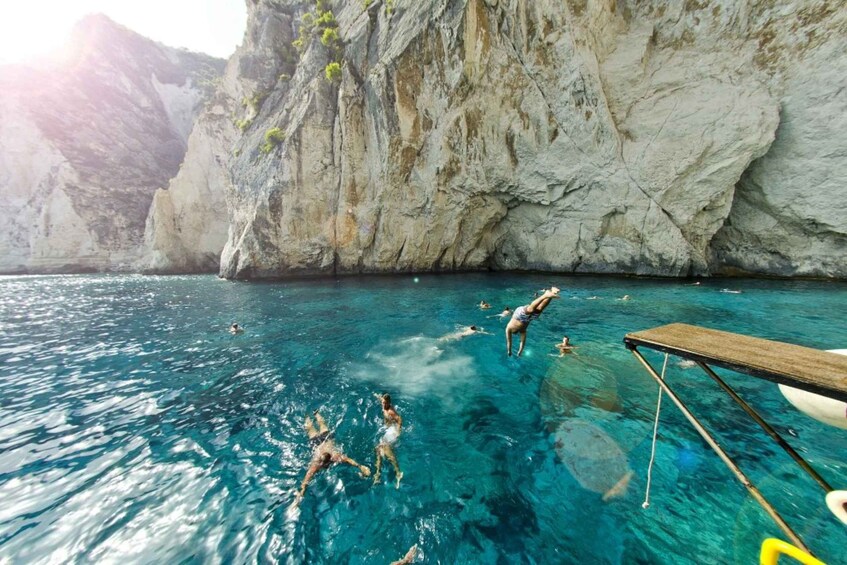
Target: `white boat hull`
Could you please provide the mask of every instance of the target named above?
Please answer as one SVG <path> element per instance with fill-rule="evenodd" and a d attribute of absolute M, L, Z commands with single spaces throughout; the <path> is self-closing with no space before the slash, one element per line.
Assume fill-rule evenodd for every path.
<path fill-rule="evenodd" d="M 847 430 L 847 403 L 824 396 L 780 384 L 779 388 L 784 397 L 796 408 L 807 415 L 823 423 Z M 847 349 L 831 350 L 829 351 L 847 356 Z"/>

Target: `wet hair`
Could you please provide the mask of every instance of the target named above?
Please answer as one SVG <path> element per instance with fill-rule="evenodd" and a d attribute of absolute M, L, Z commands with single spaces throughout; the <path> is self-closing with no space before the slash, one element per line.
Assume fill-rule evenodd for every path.
<path fill-rule="evenodd" d="M 382 398 L 382 403 L 384 408 L 391 408 L 392 404 L 390 394 L 386 393 L 384 393 L 381 398 Z"/>
<path fill-rule="evenodd" d="M 325 468 L 329 467 L 332 462 L 332 454 L 329 452 L 324 452 L 319 461 L 320 461 L 321 466 Z"/>
<path fill-rule="evenodd" d="M 231 325 L 231 328 L 237 328 L 239 327 L 238 323 L 233 322 Z"/>
<path fill-rule="evenodd" d="M 477 329 L 475 325 L 471 325 L 470 328 L 471 330 L 476 331 Z"/>

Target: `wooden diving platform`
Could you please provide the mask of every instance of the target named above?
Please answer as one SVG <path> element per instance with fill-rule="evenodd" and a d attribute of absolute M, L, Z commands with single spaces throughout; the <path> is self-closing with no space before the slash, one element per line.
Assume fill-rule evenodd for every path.
<path fill-rule="evenodd" d="M 664 368 L 660 375 L 640 352 L 638 348 L 648 348 L 694 361 L 735 402 L 827 493 L 834 491 L 829 483 L 808 464 L 796 450 L 719 376 L 711 369 L 712 365 L 808 391 L 847 402 L 847 356 L 811 348 L 681 323 L 671 324 L 626 334 L 624 343 L 657 383 L 661 391 L 671 399 L 703 438 L 796 547 L 811 555 L 810 551 L 798 534 L 788 525 L 779 513 L 756 487 L 701 421 L 692 413 L 666 380 Z M 658 422 L 659 402 L 657 409 L 656 426 Z"/>
<path fill-rule="evenodd" d="M 624 338 L 624 342 L 630 350 L 640 347 L 644 347 L 776 382 L 847 402 L 847 356 L 811 348 L 681 323 L 673 323 L 650 329 L 629 333 Z"/>

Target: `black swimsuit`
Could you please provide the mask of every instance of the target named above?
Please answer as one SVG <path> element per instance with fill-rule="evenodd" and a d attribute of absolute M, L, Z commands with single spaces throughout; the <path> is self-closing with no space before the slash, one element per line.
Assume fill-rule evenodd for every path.
<path fill-rule="evenodd" d="M 322 444 L 327 440 L 332 438 L 332 434 L 329 430 L 322 433 L 309 439 L 311 447 L 316 447 Z"/>

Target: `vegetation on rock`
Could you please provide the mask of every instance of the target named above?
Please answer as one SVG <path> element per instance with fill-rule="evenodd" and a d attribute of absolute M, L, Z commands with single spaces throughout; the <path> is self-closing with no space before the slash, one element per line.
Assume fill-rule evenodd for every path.
<path fill-rule="evenodd" d="M 285 139 L 285 135 L 282 129 L 277 126 L 266 131 L 264 138 L 265 138 L 265 143 L 260 147 L 260 151 L 264 154 L 267 154 L 274 150 Z"/>

